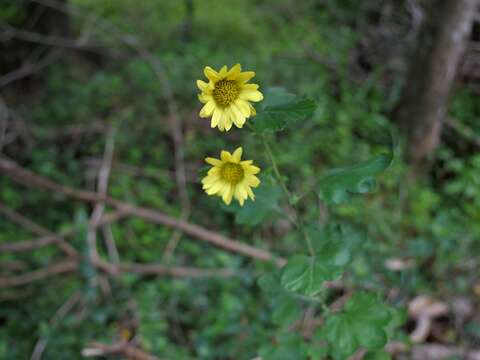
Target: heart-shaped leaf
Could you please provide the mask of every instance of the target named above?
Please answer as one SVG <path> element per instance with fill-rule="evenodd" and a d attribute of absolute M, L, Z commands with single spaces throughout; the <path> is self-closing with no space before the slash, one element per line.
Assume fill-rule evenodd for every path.
<path fill-rule="evenodd" d="M 270 131 L 274 132 L 282 130 L 286 127 L 306 118 L 312 116 L 316 109 L 316 103 L 311 99 L 296 96 L 287 92 L 283 89 L 279 88 L 273 88 L 265 90 L 265 100 L 262 107 L 257 111 L 257 115 L 253 119 L 253 127 L 257 132 Z"/>
<path fill-rule="evenodd" d="M 386 329 L 391 321 L 391 307 L 379 301 L 375 295 L 367 293 L 361 292 L 353 295 L 346 304 L 343 311 L 330 316 L 327 320 L 325 326 L 322 331 L 324 337 L 328 342 L 332 349 L 332 353 L 336 354 L 339 358 L 346 358 L 355 352 L 358 348 L 362 347 L 368 350 L 379 350 L 383 348 L 387 342 L 388 338 Z"/>
<path fill-rule="evenodd" d="M 325 202 L 338 204 L 347 201 L 352 194 L 362 194 L 374 191 L 376 187 L 376 176 L 388 168 L 391 163 L 393 158 L 393 153 L 380 155 L 372 159 L 350 167 L 335 169 L 321 179 L 319 183 L 320 195 Z"/>

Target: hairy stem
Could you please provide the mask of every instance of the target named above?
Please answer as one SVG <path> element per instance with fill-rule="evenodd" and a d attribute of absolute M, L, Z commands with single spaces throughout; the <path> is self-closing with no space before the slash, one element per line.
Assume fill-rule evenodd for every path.
<path fill-rule="evenodd" d="M 309 236 L 305 228 L 303 220 L 301 216 L 298 208 L 297 203 L 294 199 L 292 193 L 288 189 L 284 180 L 280 172 L 274 155 L 272 151 L 269 143 L 264 134 L 262 134 L 261 137 L 268 156 L 272 165 L 274 173 L 276 177 L 277 181 L 281 187 L 284 194 L 288 202 L 293 208 L 295 212 L 295 224 L 302 233 L 307 245 L 310 254 L 314 257 L 315 253 Z"/>

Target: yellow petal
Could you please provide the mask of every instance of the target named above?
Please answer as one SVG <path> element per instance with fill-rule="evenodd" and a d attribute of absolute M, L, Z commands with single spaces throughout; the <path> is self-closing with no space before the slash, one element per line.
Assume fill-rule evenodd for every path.
<path fill-rule="evenodd" d="M 228 189 L 225 189 L 223 194 L 222 196 L 222 200 L 228 205 L 230 204 L 233 196 L 234 191 L 234 187 L 233 186 L 229 184 L 227 188 Z"/>
<path fill-rule="evenodd" d="M 198 88 L 203 92 L 208 90 L 208 83 L 205 83 L 207 82 L 201 80 L 197 80 L 197 82 L 196 83 Z"/>
<path fill-rule="evenodd" d="M 253 202 L 255 200 L 255 196 L 251 188 L 249 187 L 247 187 L 246 190 L 248 194 L 248 195 Z"/>
<path fill-rule="evenodd" d="M 237 63 L 230 69 L 226 75 L 226 77 L 228 80 L 232 80 L 236 79 L 236 78 L 241 71 L 241 65 L 238 63 Z"/>
<path fill-rule="evenodd" d="M 225 78 L 226 75 L 228 71 L 228 69 L 226 65 L 224 65 L 221 69 L 219 73 L 219 74 L 221 78 Z"/>
<path fill-rule="evenodd" d="M 247 181 L 249 186 L 253 187 L 257 187 L 260 183 L 260 180 L 254 175 L 252 175 L 248 177 Z"/>
<path fill-rule="evenodd" d="M 208 171 L 208 175 L 213 176 L 218 176 L 220 172 L 220 168 L 219 166 L 215 166 L 213 167 Z"/>
<path fill-rule="evenodd" d="M 256 166 L 252 165 L 249 165 L 244 167 L 244 171 L 249 174 L 253 174 L 252 175 L 256 174 L 260 172 L 260 168 Z"/>
<path fill-rule="evenodd" d="M 248 72 L 241 72 L 237 77 L 237 81 L 242 82 L 247 82 L 248 81 L 255 76 L 255 72 L 251 71 L 246 71 Z"/>
<path fill-rule="evenodd" d="M 224 118 L 225 130 L 228 131 L 231 129 L 231 128 L 233 124 L 231 117 L 226 117 Z"/>
<path fill-rule="evenodd" d="M 238 163 L 240 162 L 243 150 L 242 147 L 238 147 L 233 153 L 232 158 L 233 158 L 233 162 Z"/>
<path fill-rule="evenodd" d="M 210 100 L 212 101 L 208 101 L 202 108 L 199 114 L 201 116 L 199 117 L 206 118 L 212 116 L 213 112 L 215 109 L 215 105 L 214 101 Z"/>
<path fill-rule="evenodd" d="M 219 176 L 207 176 L 202 179 L 203 188 L 205 189 L 208 188 L 214 184 L 215 183 L 221 180 Z"/>
<path fill-rule="evenodd" d="M 246 189 L 246 187 L 242 186 L 239 185 L 241 184 L 238 184 L 235 189 L 235 198 L 239 199 L 238 200 L 242 199 L 246 199 L 248 197 Z"/>
<path fill-rule="evenodd" d="M 231 153 L 225 150 L 222 150 L 220 156 L 221 154 L 221 158 L 222 162 L 230 162 L 232 161 L 232 157 Z"/>
<path fill-rule="evenodd" d="M 206 192 L 208 195 L 212 195 L 218 193 L 223 187 L 223 183 L 221 181 L 217 181 L 219 182 L 214 183 L 210 188 L 206 190 Z"/>
<path fill-rule="evenodd" d="M 237 107 L 245 117 L 249 117 L 251 114 L 251 110 L 249 106 L 249 103 L 243 100 L 238 99 L 238 100 L 235 101 L 234 105 L 238 106 Z"/>
<path fill-rule="evenodd" d="M 250 110 L 251 112 L 251 116 L 255 116 L 256 115 L 256 111 L 254 107 L 249 103 Z"/>
<path fill-rule="evenodd" d="M 241 87 L 242 90 L 253 91 L 254 91 L 258 90 L 259 86 L 258 84 L 242 84 Z"/>
<path fill-rule="evenodd" d="M 244 100 L 257 102 L 263 100 L 263 95 L 261 92 L 257 91 L 242 91 L 239 96 L 240 99 Z"/>
<path fill-rule="evenodd" d="M 233 121 L 238 128 L 242 128 L 246 120 L 246 118 L 238 108 L 235 104 L 232 104 L 230 108 L 231 108 L 232 116 Z"/>
<path fill-rule="evenodd" d="M 212 119 L 211 122 L 211 127 L 214 128 L 219 124 L 221 119 L 223 116 L 223 110 L 220 108 L 216 107 L 213 113 Z"/>
<path fill-rule="evenodd" d="M 204 73 L 206 77 L 210 80 L 215 82 L 220 80 L 221 78 L 218 72 L 217 72 L 210 67 L 208 66 L 207 65 L 204 69 Z"/>
<path fill-rule="evenodd" d="M 205 157 L 205 162 L 206 162 L 214 166 L 221 166 L 223 164 L 221 160 L 211 157 L 207 157 L 206 159 Z"/>
<path fill-rule="evenodd" d="M 200 93 L 202 94 L 198 94 L 198 98 L 200 102 L 205 103 L 207 103 L 209 100 L 204 93 Z"/>

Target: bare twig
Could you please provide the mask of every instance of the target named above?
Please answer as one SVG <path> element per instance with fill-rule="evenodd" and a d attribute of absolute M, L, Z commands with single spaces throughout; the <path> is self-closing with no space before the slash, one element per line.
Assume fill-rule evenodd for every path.
<path fill-rule="evenodd" d="M 165 266 L 157 264 L 148 264 L 126 263 L 122 263 L 115 267 L 119 272 L 134 273 L 145 275 L 166 275 L 174 277 L 202 278 L 207 277 L 212 277 L 227 278 L 239 275 L 235 271 L 228 269 L 204 269 L 188 267 L 181 267 Z"/>
<path fill-rule="evenodd" d="M 44 45 L 83 50 L 94 52 L 98 52 L 100 48 L 96 45 L 90 44 L 81 39 L 81 40 L 41 34 L 22 29 L 18 29 L 4 22 L 0 22 L 0 29 L 4 31 L 0 32 L 0 37 L 6 40 L 13 38 L 19 39 L 23 41 L 35 43 Z"/>
<path fill-rule="evenodd" d="M 176 219 L 156 210 L 140 207 L 105 196 L 99 196 L 98 194 L 61 185 L 21 167 L 19 165 L 5 157 L 0 157 L 0 171 L 9 176 L 19 183 L 29 186 L 51 190 L 83 201 L 96 203 L 102 201 L 109 205 L 114 207 L 131 215 L 137 216 L 149 221 L 179 230 L 195 238 L 202 240 L 226 250 L 244 255 L 258 260 L 269 261 L 275 261 L 278 266 L 284 266 L 285 260 L 276 256 L 265 250 L 260 249 L 244 244 L 222 235 L 185 221 Z"/>
<path fill-rule="evenodd" d="M 69 244 L 65 242 L 63 238 L 59 238 L 54 234 L 20 214 L 9 208 L 0 202 L 0 215 L 2 215 L 11 221 L 20 225 L 35 234 L 42 236 L 39 240 L 28 244 L 32 248 L 39 248 L 54 243 L 69 256 L 74 257 L 78 257 L 78 251 Z M 8 250 L 13 251 L 8 247 L 12 245 L 14 249 L 20 245 L 20 249 L 27 244 L 12 243 L 14 244 L 5 243 L 7 244 L 0 244 L 0 251 Z M 52 242 L 52 237 L 56 238 Z M 28 248 L 28 246 L 22 248 L 24 249 Z"/>
<path fill-rule="evenodd" d="M 5 144 L 5 139 L 8 125 L 9 117 L 9 111 L 7 106 L 3 98 L 0 95 L 0 154 L 2 151 L 3 147 Z"/>
<path fill-rule="evenodd" d="M 106 138 L 104 156 L 102 165 L 99 170 L 97 188 L 98 194 L 105 197 L 108 193 L 108 183 L 113 155 L 114 147 L 115 128 L 111 127 L 108 131 Z M 88 229 L 86 238 L 88 249 L 89 257 L 92 263 L 97 261 L 99 258 L 97 247 L 97 232 L 98 224 L 101 220 L 105 207 L 104 203 L 98 201 L 95 205 L 91 215 L 90 222 L 93 225 Z M 110 246 L 115 246 L 114 244 Z"/>
<path fill-rule="evenodd" d="M 62 51 L 58 50 L 52 50 L 52 51 L 40 59 L 35 62 L 26 62 L 18 68 L 0 77 L 0 88 L 4 87 L 9 84 L 36 73 L 40 71 L 57 60 L 62 53 Z"/>
<path fill-rule="evenodd" d="M 107 249 L 107 254 L 108 252 L 109 257 L 113 263 L 118 263 L 120 262 L 120 258 L 118 250 L 116 246 L 115 239 L 110 225 L 109 224 L 101 227 L 102 231 L 103 238 L 104 238 Z"/>
<path fill-rule="evenodd" d="M 50 235 L 50 232 L 46 229 L 30 220 L 24 216 L 18 213 L 1 202 L 0 203 L 0 214 L 12 222 L 17 224 L 23 227 L 32 233 L 43 236 Z"/>
<path fill-rule="evenodd" d="M 0 277 L 0 288 L 12 287 L 25 285 L 33 282 L 57 275 L 66 273 L 70 273 L 78 269 L 78 262 L 74 260 L 68 260 L 61 262 L 57 263 L 48 266 L 44 268 L 27 273 L 21 275 L 9 277 Z"/>
<path fill-rule="evenodd" d="M 216 277 L 223 278 L 233 277 L 239 275 L 235 271 L 228 269 L 205 269 L 189 267 L 170 267 L 157 264 L 149 264 L 127 263 L 114 264 L 106 261 L 99 260 L 92 264 L 111 276 L 117 276 L 123 273 L 134 273 L 142 275 L 149 275 L 194 278 Z M 79 269 L 79 259 L 59 262 L 41 269 L 36 270 L 16 276 L 0 276 L 0 289 L 26 285 L 47 278 L 62 274 L 74 272 Z"/>
<path fill-rule="evenodd" d="M 97 120 L 87 123 L 80 123 L 67 126 L 60 128 L 54 128 L 34 127 L 33 130 L 34 135 L 42 138 L 55 138 L 55 139 L 64 137 L 71 138 L 75 138 L 80 137 L 84 135 L 103 134 L 109 129 L 108 125 L 104 121 Z M 100 164 L 103 160 L 99 160 Z"/>
<path fill-rule="evenodd" d="M 20 241 L 13 242 L 0 244 L 0 252 L 10 251 L 13 252 L 24 252 L 33 250 L 52 244 L 60 243 L 65 241 L 65 238 L 74 234 L 80 230 L 76 226 L 68 229 L 64 230 L 57 234 L 51 233 L 41 237 L 30 240 Z M 127 212 L 118 211 L 113 213 L 105 215 L 102 218 L 97 224 L 97 226 L 100 226 L 114 222 L 127 215 Z M 88 228 L 92 226 L 92 224 L 88 224 Z"/>
<path fill-rule="evenodd" d="M 57 326 L 60 321 L 68 314 L 81 298 L 81 291 L 76 291 L 73 295 L 69 297 L 66 301 L 56 312 L 49 322 L 51 326 Z M 44 337 L 39 339 L 35 346 L 31 356 L 30 360 L 40 360 L 48 342 L 48 337 Z"/>
<path fill-rule="evenodd" d="M 87 357 L 104 357 L 110 355 L 122 355 L 126 358 L 134 360 L 160 360 L 159 358 L 146 352 L 142 350 L 130 343 L 122 342 L 110 345 L 94 342 L 84 349 L 82 351 L 82 356 Z"/>
<path fill-rule="evenodd" d="M 112 170 L 131 175 L 137 177 L 141 177 L 148 178 L 154 180 L 163 180 L 166 178 L 175 178 L 175 172 L 170 170 L 162 169 L 158 169 L 146 168 L 125 163 L 114 161 L 112 165 Z M 99 169 L 101 166 L 102 160 L 97 158 L 90 157 L 82 159 L 82 162 L 93 169 Z M 195 175 L 197 167 L 195 166 L 188 166 L 188 173 L 192 174 L 191 176 L 187 176 L 187 182 L 196 182 L 196 175 Z"/>

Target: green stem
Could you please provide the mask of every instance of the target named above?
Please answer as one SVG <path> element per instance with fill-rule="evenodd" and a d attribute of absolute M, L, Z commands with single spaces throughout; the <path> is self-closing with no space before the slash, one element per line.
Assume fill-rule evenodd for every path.
<path fill-rule="evenodd" d="M 265 136 L 265 135 L 262 134 L 262 140 L 270 160 L 276 177 L 290 205 L 294 202 L 292 200 L 293 198 L 290 192 L 286 186 L 286 184 L 280 173 L 274 156 L 270 146 Z"/>
<path fill-rule="evenodd" d="M 310 239 L 306 230 L 302 219 L 296 202 L 295 202 L 291 193 L 288 189 L 284 180 L 280 173 L 277 163 L 270 146 L 264 134 L 262 133 L 261 138 L 271 163 L 272 163 L 273 170 L 278 181 L 288 202 L 293 208 L 295 212 L 295 217 L 296 219 L 295 224 L 301 231 L 306 242 L 309 252 L 311 256 L 315 256 L 315 252 Z"/>

